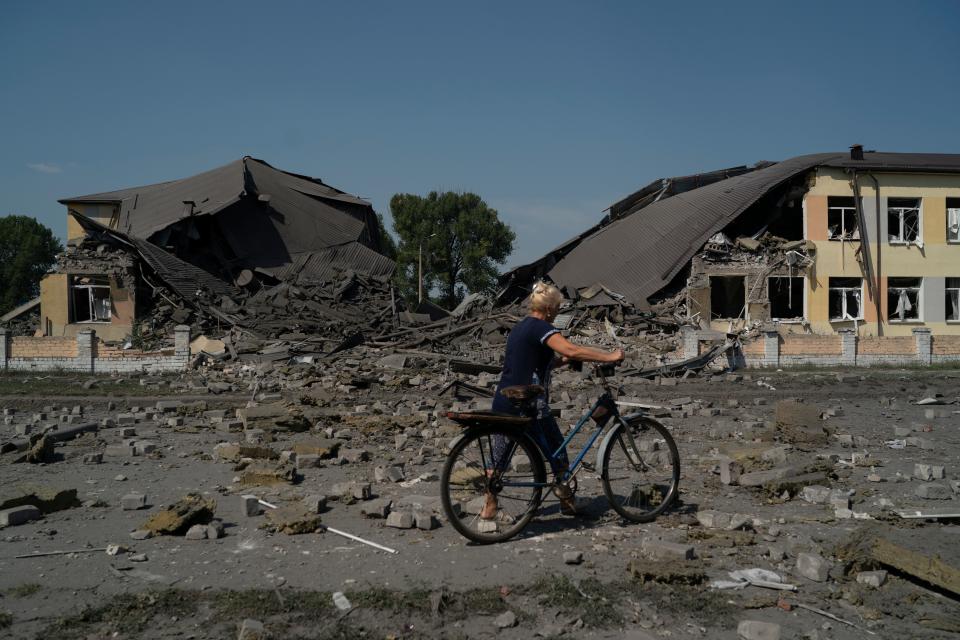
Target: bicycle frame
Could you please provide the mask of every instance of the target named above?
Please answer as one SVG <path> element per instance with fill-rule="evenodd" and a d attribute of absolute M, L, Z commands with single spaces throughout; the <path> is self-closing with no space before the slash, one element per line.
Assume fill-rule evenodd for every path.
<path fill-rule="evenodd" d="M 562 452 L 585 426 L 588 421 L 596 416 L 597 427 L 595 431 L 567 468 L 561 473 L 556 474 L 553 482 L 542 483 L 530 482 L 506 482 L 503 486 L 520 487 L 540 487 L 545 488 L 557 483 L 566 483 L 574 477 L 587 454 L 605 430 L 612 418 L 620 418 L 618 406 L 612 395 L 606 379 L 601 369 L 596 368 L 601 379 L 604 392 L 593 404 L 588 412 L 584 413 L 556 451 L 552 452 L 541 451 L 547 461 L 551 463 L 557 460 Z M 514 452 L 510 450 L 506 456 L 509 460 Z M 534 441 L 535 446 L 540 450 L 539 445 Z"/>

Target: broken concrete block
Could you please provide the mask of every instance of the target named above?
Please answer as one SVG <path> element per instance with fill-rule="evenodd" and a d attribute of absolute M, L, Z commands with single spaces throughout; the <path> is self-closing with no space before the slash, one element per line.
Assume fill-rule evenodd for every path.
<path fill-rule="evenodd" d="M 246 619 L 241 623 L 241 627 L 238 636 L 238 640 L 268 640 L 269 637 L 262 622 L 252 619 Z"/>
<path fill-rule="evenodd" d="M 397 483 L 403 481 L 405 478 L 403 469 L 398 466 L 379 466 L 375 468 L 375 480 L 378 482 L 390 482 Z"/>
<path fill-rule="evenodd" d="M 873 588 L 880 588 L 886 581 L 888 573 L 884 570 L 879 570 L 875 571 L 863 571 L 858 573 L 856 577 L 857 583 Z"/>
<path fill-rule="evenodd" d="M 657 560 L 689 560 L 696 558 L 695 549 L 692 545 L 675 543 L 662 540 L 658 538 L 653 538 L 647 537 L 642 540 L 641 545 L 641 551 L 650 558 Z"/>
<path fill-rule="evenodd" d="M 807 502 L 814 504 L 826 504 L 830 499 L 830 489 L 827 487 L 819 485 L 812 485 L 803 487 L 801 494 L 802 499 Z"/>
<path fill-rule="evenodd" d="M 241 495 L 241 514 L 246 517 L 254 517 L 260 515 L 262 510 L 257 496 L 253 495 Z"/>
<path fill-rule="evenodd" d="M 315 455 L 323 459 L 332 458 L 336 456 L 342 443 L 341 441 L 332 439 L 315 439 L 307 441 L 295 443 L 291 449 L 298 455 Z"/>
<path fill-rule="evenodd" d="M 198 524 L 207 525 L 212 519 L 217 504 L 212 500 L 207 500 L 195 493 L 189 493 L 169 508 L 155 514 L 145 522 L 141 528 L 160 535 L 178 535 L 183 534 L 192 526 Z"/>
<path fill-rule="evenodd" d="M 103 453 L 88 453 L 83 456 L 82 460 L 83 464 L 98 464 L 102 463 L 103 459 Z"/>
<path fill-rule="evenodd" d="M 746 640 L 780 640 L 781 634 L 781 628 L 779 624 L 753 620 L 743 620 L 738 623 L 737 632 L 738 636 Z"/>
<path fill-rule="evenodd" d="M 150 454 L 156 451 L 157 445 L 153 442 L 142 440 L 144 441 L 137 441 L 134 445 L 135 454 L 141 456 L 145 456 Z"/>
<path fill-rule="evenodd" d="M 739 479 L 739 485 L 748 487 L 761 486 L 767 483 L 789 477 L 801 475 L 802 468 L 791 466 L 786 466 L 768 470 L 751 472 L 742 474 Z"/>
<path fill-rule="evenodd" d="M 721 458 L 719 465 L 721 482 L 726 485 L 737 485 L 743 472 L 743 466 L 738 461 L 728 458 Z"/>
<path fill-rule="evenodd" d="M 323 495 L 311 495 L 303 498 L 303 504 L 310 513 L 321 513 L 326 510 L 327 504 L 327 497 Z"/>
<path fill-rule="evenodd" d="M 45 514 L 77 507 L 81 505 L 75 488 L 29 484 L 9 484 L 0 486 L 0 510 L 26 505 L 31 505 L 39 509 L 41 513 Z"/>
<path fill-rule="evenodd" d="M 236 414 L 242 420 L 245 430 L 259 429 L 270 432 L 279 431 L 301 432 L 309 430 L 312 425 L 299 410 L 293 407 L 288 407 L 282 403 L 274 403 L 260 406 L 237 409 Z"/>
<path fill-rule="evenodd" d="M 393 511 L 387 516 L 386 525 L 394 528 L 407 529 L 413 528 L 415 524 L 413 513 L 406 511 Z"/>
<path fill-rule="evenodd" d="M 424 530 L 432 530 L 437 528 L 441 525 L 434 514 L 426 511 L 419 510 L 414 512 L 415 525 L 417 529 Z"/>
<path fill-rule="evenodd" d="M 797 557 L 797 570 L 799 574 L 813 581 L 819 582 L 823 582 L 827 581 L 832 564 L 820 555 L 809 553 L 800 553 Z"/>
<path fill-rule="evenodd" d="M 189 540 L 202 540 L 207 539 L 208 527 L 207 525 L 202 525 L 198 524 L 190 527 L 185 534 L 185 538 Z"/>
<path fill-rule="evenodd" d="M 246 469 L 240 474 L 240 484 L 244 486 L 276 485 L 281 484 L 291 484 L 296 482 L 300 477 L 292 465 L 278 465 L 274 467 L 262 466 L 253 466 Z"/>
<path fill-rule="evenodd" d="M 370 483 L 346 482 L 335 484 L 331 490 L 331 495 L 340 498 L 363 500 L 369 500 L 372 494 Z"/>
<path fill-rule="evenodd" d="M 934 480 L 945 479 L 945 467 L 940 465 L 935 465 L 916 463 L 913 475 L 915 478 L 926 482 Z"/>
<path fill-rule="evenodd" d="M 389 498 L 380 498 L 364 502 L 361 508 L 361 513 L 365 516 L 369 518 L 385 519 L 389 515 L 392 502 Z"/>
<path fill-rule="evenodd" d="M 827 444 L 829 433 L 823 426 L 820 416 L 820 412 L 817 408 L 792 400 L 778 401 L 775 407 L 775 427 L 782 441 L 792 444 Z"/>
<path fill-rule="evenodd" d="M 146 508 L 147 504 L 147 500 L 146 495 L 140 494 L 133 493 L 122 496 L 121 500 L 121 506 L 122 510 L 136 510 Z"/>
<path fill-rule="evenodd" d="M 295 504 L 267 510 L 264 527 L 274 532 L 295 535 L 312 533 L 322 528 L 320 515 L 310 512 L 303 504 Z"/>
<path fill-rule="evenodd" d="M 946 500 L 951 498 L 951 490 L 947 485 L 936 483 L 926 483 L 917 487 L 915 492 L 918 497 L 929 500 Z"/>
<path fill-rule="evenodd" d="M 583 561 L 583 553 L 580 551 L 571 551 L 563 553 L 563 560 L 565 564 L 572 565 L 580 565 Z"/>
<path fill-rule="evenodd" d="M 318 455 L 312 454 L 294 454 L 296 457 L 296 467 L 298 470 L 312 468 L 318 468 L 323 466 L 322 458 Z"/>
<path fill-rule="evenodd" d="M 340 451 L 340 457 L 351 463 L 356 463 L 370 460 L 370 455 L 368 451 L 364 449 L 357 449 L 345 448 Z"/>
<path fill-rule="evenodd" d="M 109 445 L 105 448 L 104 455 L 108 457 L 134 457 L 136 454 L 136 449 L 134 445 L 130 444 L 119 444 L 115 445 Z"/>
<path fill-rule="evenodd" d="M 0 527 L 16 526 L 41 518 L 41 513 L 37 507 L 31 505 L 24 505 L 16 507 L 0 510 Z"/>
<path fill-rule="evenodd" d="M 206 534 L 208 539 L 219 539 L 225 537 L 225 528 L 223 522 L 219 520 L 213 520 L 209 525 L 208 523 Z"/>

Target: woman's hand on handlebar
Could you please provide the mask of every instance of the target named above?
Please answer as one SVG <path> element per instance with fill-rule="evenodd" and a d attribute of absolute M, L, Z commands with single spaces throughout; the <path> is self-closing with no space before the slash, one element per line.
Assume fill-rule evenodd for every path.
<path fill-rule="evenodd" d="M 603 362 L 614 363 L 619 363 L 624 360 L 625 356 L 624 350 L 619 348 L 611 351 L 607 354 L 607 359 Z"/>

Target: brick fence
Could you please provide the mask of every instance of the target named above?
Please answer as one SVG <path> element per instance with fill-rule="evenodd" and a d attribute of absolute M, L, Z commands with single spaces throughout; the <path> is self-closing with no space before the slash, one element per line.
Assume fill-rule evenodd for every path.
<path fill-rule="evenodd" d="M 150 352 L 112 347 L 103 344 L 93 329 L 83 329 L 74 337 L 12 337 L 6 329 L 0 329 L 0 370 L 54 371 L 58 370 L 97 373 L 150 372 L 172 372 L 185 370 L 189 366 L 190 356 L 190 327 L 178 324 L 174 331 L 174 348 Z"/>
<path fill-rule="evenodd" d="M 915 328 L 912 336 L 859 337 L 851 330 L 840 330 L 837 335 L 780 334 L 775 330 L 762 331 L 759 338 L 745 342 L 737 360 L 748 367 L 786 367 L 805 364 L 829 366 L 836 365 L 856 366 L 926 364 L 949 362 L 960 362 L 960 336 L 933 336 L 928 328 Z M 706 344 L 714 342 L 717 338 L 716 332 L 686 330 L 684 337 L 684 358 L 692 358 L 703 352 Z"/>

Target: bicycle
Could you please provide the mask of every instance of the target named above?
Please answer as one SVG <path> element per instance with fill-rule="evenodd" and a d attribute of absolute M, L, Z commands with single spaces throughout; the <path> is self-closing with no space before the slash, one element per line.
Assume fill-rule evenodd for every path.
<path fill-rule="evenodd" d="M 458 532 L 473 542 L 485 544 L 504 541 L 516 535 L 526 527 L 551 490 L 559 496 L 573 495 L 577 487 L 577 473 L 591 466 L 583 460 L 591 448 L 603 436 L 597 455 L 596 466 L 604 493 L 611 507 L 626 520 L 636 523 L 650 522 L 664 512 L 677 498 L 680 474 L 679 452 L 666 427 L 641 411 L 622 417 L 607 377 L 614 369 L 609 365 L 594 365 L 595 377 L 599 378 L 603 392 L 565 438 L 561 447 L 547 456 L 525 430 L 535 415 L 535 400 L 545 391 L 538 385 L 519 385 L 502 389 L 501 393 L 521 410 L 520 416 L 489 411 L 447 412 L 447 417 L 467 428 L 452 445 L 441 474 L 441 499 L 447 519 Z M 559 470 L 548 482 L 545 462 L 558 461 L 561 453 L 592 418 L 596 429 L 566 469 Z M 488 492 L 497 498 L 498 510 L 494 519 L 480 518 Z M 495 443 L 502 453 L 497 460 L 494 454 Z M 658 441 L 663 441 L 666 449 L 658 450 Z"/>

